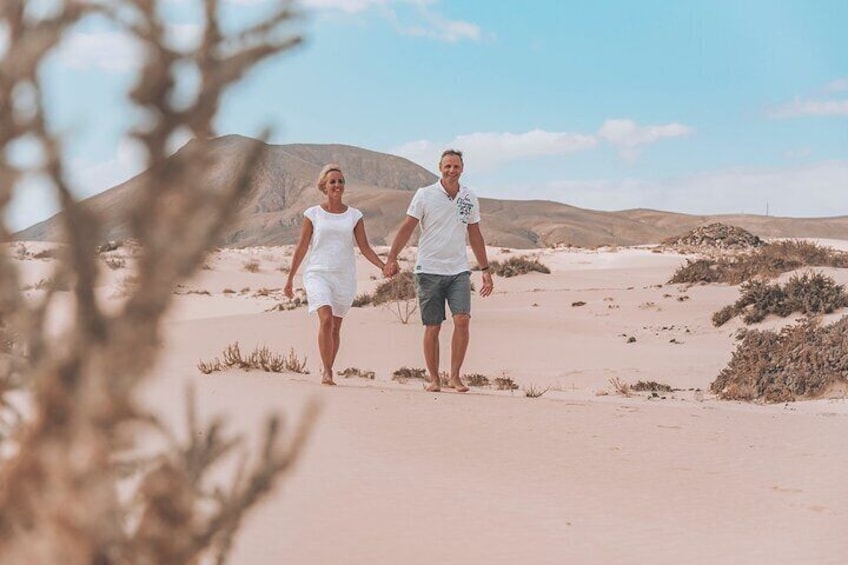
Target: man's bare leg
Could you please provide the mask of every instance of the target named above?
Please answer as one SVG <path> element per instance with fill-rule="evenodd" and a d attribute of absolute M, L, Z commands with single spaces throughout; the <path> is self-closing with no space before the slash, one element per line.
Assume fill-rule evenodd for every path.
<path fill-rule="evenodd" d="M 318 346 L 323 365 L 322 372 L 322 384 L 331 385 L 337 384 L 333 380 L 332 366 L 333 366 L 334 353 L 337 349 L 334 338 L 334 325 L 332 313 L 332 308 L 329 306 L 322 306 L 317 310 L 319 321 Z"/>
<path fill-rule="evenodd" d="M 469 342 L 470 334 L 470 316 L 466 314 L 458 314 L 453 316 L 454 326 L 451 345 L 451 368 L 449 380 L 451 386 L 458 392 L 467 392 L 469 389 L 462 382 L 460 374 L 462 364 L 463 364 Z"/>
<path fill-rule="evenodd" d="M 436 392 L 440 391 L 439 363 L 439 333 L 442 325 L 427 325 L 425 329 L 423 344 L 425 361 L 430 379 L 430 384 L 426 390 L 432 392 Z"/>

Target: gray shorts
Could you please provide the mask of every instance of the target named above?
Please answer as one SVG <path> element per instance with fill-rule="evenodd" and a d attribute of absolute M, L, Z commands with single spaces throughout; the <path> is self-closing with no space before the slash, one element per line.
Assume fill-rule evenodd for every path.
<path fill-rule="evenodd" d="M 455 275 L 440 275 L 421 273 L 415 273 L 416 288 L 421 316 L 423 325 L 428 326 L 440 325 L 446 318 L 445 303 L 446 301 L 453 316 L 463 314 L 470 315 L 471 307 L 471 293 L 470 272 L 466 272 Z"/>

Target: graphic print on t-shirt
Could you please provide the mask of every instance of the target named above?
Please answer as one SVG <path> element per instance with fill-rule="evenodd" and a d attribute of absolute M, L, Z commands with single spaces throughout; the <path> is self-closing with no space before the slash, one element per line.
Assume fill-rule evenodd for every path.
<path fill-rule="evenodd" d="M 456 204 L 458 216 L 462 223 L 467 224 L 470 218 L 473 207 L 473 201 L 467 193 L 457 197 Z"/>

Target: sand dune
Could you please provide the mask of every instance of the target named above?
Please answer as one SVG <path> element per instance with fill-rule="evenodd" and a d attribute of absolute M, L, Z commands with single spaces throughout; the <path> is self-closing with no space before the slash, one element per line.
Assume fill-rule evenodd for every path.
<path fill-rule="evenodd" d="M 418 319 L 404 326 L 385 307 L 354 308 L 345 322 L 337 369 L 351 366 L 376 372 L 375 380 L 338 378 L 338 388 L 319 386 L 315 320 L 303 309 L 269 312 L 285 279 L 279 268 L 288 264 L 289 246 L 222 250 L 209 257 L 208 268 L 183 287 L 169 316 L 162 359 L 143 396 L 168 422 L 182 426 L 185 385 L 196 384 L 201 415 L 226 414 L 231 427 L 251 435 L 269 411 L 283 411 L 293 421 L 309 399 L 317 398 L 324 408 L 307 451 L 292 477 L 253 513 L 236 541 L 232 562 L 253 564 L 300 563 L 555 564 L 566 563 L 842 563 L 847 545 L 843 535 L 848 497 L 843 478 L 848 459 L 845 441 L 848 401 L 836 398 L 769 406 L 715 400 L 707 389 L 731 356 L 738 319 L 715 329 L 710 315 L 738 297 L 738 287 L 665 285 L 685 257 L 647 249 L 545 249 L 535 253 L 553 272 L 495 279 L 495 295 L 473 301 L 472 342 L 463 371 L 511 378 L 522 388 L 512 392 L 475 387 L 467 394 L 425 392 L 420 382 L 395 383 L 390 375 L 401 366 L 423 367 Z M 195 367 L 236 340 L 247 350 L 258 344 L 308 357 L 309 375 L 233 371 L 203 375 Z M 616 394 L 609 380 L 656 380 L 680 390 L 653 399 L 648 392 L 627 397 Z M 127 268 L 106 271 L 100 296 L 117 309 Z M 376 269 L 359 260 L 359 290 L 370 291 L 379 283 Z M 46 261 L 21 261 L 31 284 L 44 274 Z M 829 269 L 839 283 L 848 283 L 848 270 Z M 524 397 L 529 387 L 549 390 L 540 398 Z M 759 327 L 777 327 L 788 322 L 770 317 Z M 493 258 L 523 253 L 491 248 Z M 450 326 L 443 331 L 443 351 L 447 351 Z M 252 259 L 259 265 L 256 273 L 244 269 Z"/>

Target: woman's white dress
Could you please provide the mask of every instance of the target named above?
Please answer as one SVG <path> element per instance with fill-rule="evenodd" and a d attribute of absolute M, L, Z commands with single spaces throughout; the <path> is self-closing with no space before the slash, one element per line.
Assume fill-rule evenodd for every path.
<path fill-rule="evenodd" d="M 353 231 L 355 226 L 363 216 L 358 209 L 350 207 L 343 213 L 331 213 L 318 206 L 313 206 L 304 211 L 304 216 L 311 221 L 313 230 L 309 254 L 303 276 L 303 282 L 307 295 L 309 313 L 315 312 L 320 306 L 331 305 L 333 316 L 342 317 L 348 312 L 354 299 L 356 290 L 354 246 L 355 241 Z"/>

